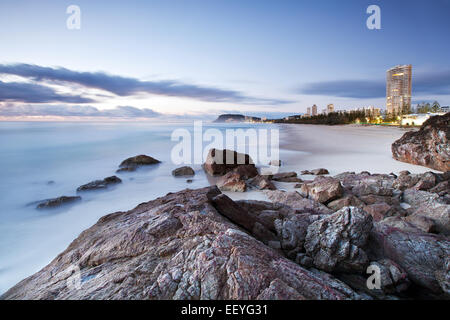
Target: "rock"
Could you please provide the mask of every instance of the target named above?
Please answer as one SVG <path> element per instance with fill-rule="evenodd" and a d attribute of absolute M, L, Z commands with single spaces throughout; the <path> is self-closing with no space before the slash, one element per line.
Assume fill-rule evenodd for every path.
<path fill-rule="evenodd" d="M 298 252 L 303 252 L 305 248 L 303 248 L 307 232 L 308 227 L 310 224 L 318 219 L 318 217 L 307 213 L 302 214 L 295 214 L 283 219 L 279 219 L 275 220 L 275 227 L 277 235 L 281 242 L 281 248 L 286 254 L 290 259 L 295 259 Z"/>
<path fill-rule="evenodd" d="M 306 268 L 311 268 L 313 265 L 313 259 L 308 256 L 304 253 L 298 253 L 296 257 L 295 262 L 302 266 Z"/>
<path fill-rule="evenodd" d="M 228 150 L 210 149 L 206 160 L 203 166 L 206 173 L 213 176 L 219 175 L 220 176 L 224 175 L 237 167 L 241 165 L 249 165 L 254 167 L 254 163 L 250 156 L 246 154 L 238 153 L 235 151 Z"/>
<path fill-rule="evenodd" d="M 382 259 L 382 260 L 371 262 L 370 265 L 378 267 L 380 271 L 380 278 L 381 290 L 388 294 L 393 293 L 400 293 L 404 291 L 409 288 L 410 282 L 407 273 L 397 264 L 393 261 L 388 259 Z"/>
<path fill-rule="evenodd" d="M 308 170 L 303 170 L 302 172 L 301 170 L 301 175 L 313 175 L 313 173 Z"/>
<path fill-rule="evenodd" d="M 392 176 L 386 175 L 373 175 L 369 176 L 365 175 L 353 175 L 347 177 L 343 179 L 339 179 L 344 187 L 349 190 L 355 195 L 359 197 L 370 195 L 387 196 L 392 197 L 394 194 L 394 186 L 393 188 L 394 179 Z"/>
<path fill-rule="evenodd" d="M 445 195 L 450 193 L 450 181 L 446 180 L 448 181 L 443 181 L 438 184 L 434 187 L 429 190 L 429 192 L 436 193 L 439 195 Z"/>
<path fill-rule="evenodd" d="M 307 199 L 303 197 L 298 193 L 294 191 L 290 192 L 286 192 L 277 190 L 275 191 L 270 191 L 268 190 L 263 192 L 271 202 L 283 204 L 292 208 L 298 213 L 310 213 L 319 215 L 322 214 L 329 214 L 333 212 L 324 205 L 318 202 L 311 199 Z"/>
<path fill-rule="evenodd" d="M 436 224 L 433 220 L 425 216 L 419 215 L 414 215 L 414 214 L 404 218 L 405 221 L 411 224 L 425 232 L 429 233 L 433 233 L 437 231 Z"/>
<path fill-rule="evenodd" d="M 81 200 L 81 196 L 61 196 L 61 197 L 50 199 L 45 200 L 38 202 L 37 206 L 35 207 L 38 209 L 48 209 L 60 207 L 60 206 L 70 204 L 77 202 Z"/>
<path fill-rule="evenodd" d="M 273 175 L 272 178 L 273 181 L 284 182 L 302 182 L 302 180 L 298 178 L 297 177 L 297 173 L 295 172 L 287 172 L 283 173 L 278 173 Z"/>
<path fill-rule="evenodd" d="M 269 163 L 270 166 L 274 166 L 281 167 L 281 160 L 271 160 Z"/>
<path fill-rule="evenodd" d="M 344 207 L 351 206 L 358 207 L 362 207 L 364 206 L 364 202 L 363 202 L 356 197 L 352 195 L 348 195 L 344 197 L 333 201 L 332 201 L 327 204 L 327 207 L 334 211 L 338 211 Z"/>
<path fill-rule="evenodd" d="M 186 182 L 189 183 L 193 183 L 193 180 L 191 179 L 187 179 Z"/>
<path fill-rule="evenodd" d="M 239 166 L 232 170 L 232 172 L 239 174 L 242 180 L 247 180 L 255 177 L 258 176 L 258 171 L 254 165 L 239 165 Z"/>
<path fill-rule="evenodd" d="M 432 292 L 439 294 L 443 292 L 436 274 L 445 270 L 446 258 L 450 257 L 450 241 L 443 237 L 426 233 L 413 233 L 394 228 L 382 223 L 377 223 L 370 236 L 370 251 L 376 256 L 387 258 L 398 264 L 401 268 L 407 272 L 409 279 L 417 285 L 427 289 Z"/>
<path fill-rule="evenodd" d="M 393 187 L 402 191 L 412 187 L 417 184 L 420 180 L 420 176 L 415 174 L 416 175 L 406 174 L 402 174 L 397 177 L 393 183 Z"/>
<path fill-rule="evenodd" d="M 245 192 L 247 187 L 245 182 L 242 178 L 241 175 L 235 172 L 229 172 L 223 176 L 218 180 L 216 184 L 221 191 L 241 192 Z"/>
<path fill-rule="evenodd" d="M 187 166 L 182 166 L 184 167 L 177 168 L 172 171 L 172 175 L 176 177 L 193 176 L 195 175 L 195 172 L 191 167 Z"/>
<path fill-rule="evenodd" d="M 267 244 L 270 240 L 271 241 L 277 240 L 274 234 L 267 228 L 263 224 L 258 221 L 257 216 L 253 215 L 240 206 L 239 204 L 233 201 L 227 196 L 224 194 L 217 194 L 219 195 L 209 198 L 214 206 L 222 215 L 226 217 L 239 226 L 244 228 L 254 235 L 257 239 L 262 241 Z"/>
<path fill-rule="evenodd" d="M 119 169 L 115 172 L 131 171 L 135 171 L 138 168 L 144 166 L 157 164 L 162 162 L 158 160 L 146 155 L 137 155 L 139 156 L 131 157 L 125 160 L 119 165 Z"/>
<path fill-rule="evenodd" d="M 433 220 L 436 226 L 436 230 L 441 233 L 446 234 L 450 234 L 450 205 L 440 200 L 437 194 L 424 191 L 420 191 L 413 189 L 406 189 L 403 194 L 403 200 L 411 206 L 412 213 L 409 215 L 424 216 Z"/>
<path fill-rule="evenodd" d="M 329 174 L 329 171 L 328 170 L 323 168 L 318 168 L 320 169 L 316 169 L 309 171 L 314 175 L 324 175 Z"/>
<path fill-rule="evenodd" d="M 109 187 L 111 185 L 122 183 L 122 180 L 116 176 L 111 176 L 101 180 L 96 180 L 89 183 L 83 185 L 77 188 L 77 192 L 88 191 L 94 190 L 105 189 Z"/>
<path fill-rule="evenodd" d="M 380 221 L 384 219 L 386 217 L 392 215 L 392 213 L 390 214 L 388 213 L 392 212 L 392 207 L 385 203 L 376 203 L 374 204 L 368 205 L 363 207 L 363 210 L 370 214 L 373 218 L 374 221 Z"/>
<path fill-rule="evenodd" d="M 258 189 L 259 190 L 276 190 L 276 189 L 275 185 L 270 181 L 270 179 L 266 176 L 259 175 L 249 180 L 248 183 L 249 185 Z"/>
<path fill-rule="evenodd" d="M 405 175 L 410 175 L 411 173 L 409 171 L 405 170 L 401 171 L 399 173 L 400 176 Z"/>
<path fill-rule="evenodd" d="M 423 233 L 423 230 L 412 224 L 406 221 L 404 217 L 400 217 L 396 216 L 397 217 L 389 217 L 379 222 L 380 224 L 384 225 L 401 230 L 408 233 Z"/>
<path fill-rule="evenodd" d="M 450 112 L 444 115 L 432 117 L 425 122 L 417 132 L 407 132 L 398 140 L 392 144 L 392 152 L 394 159 L 409 163 L 423 166 L 442 171 L 450 171 Z"/>
<path fill-rule="evenodd" d="M 331 177 L 318 177 L 312 182 L 307 184 L 303 184 L 300 189 L 300 194 L 305 197 L 309 198 L 321 203 L 327 203 L 338 198 L 342 197 L 344 191 L 339 180 L 335 179 Z"/>
<path fill-rule="evenodd" d="M 361 209 L 354 207 L 345 207 L 337 212 L 313 223 L 308 228 L 304 246 L 308 255 L 313 258 L 315 267 L 328 272 L 364 272 L 369 261 L 367 255 L 363 249 L 366 244 L 370 232 L 372 228 L 372 217 Z"/>
<path fill-rule="evenodd" d="M 428 190 L 432 188 L 436 185 L 437 181 L 437 179 L 435 175 L 431 172 L 428 172 L 421 175 L 420 178 L 419 182 L 414 186 L 414 189 L 421 190 Z"/>
<path fill-rule="evenodd" d="M 72 300 L 87 299 L 105 300 L 122 299 L 132 300 L 141 299 L 229 300 L 260 299 L 275 297 L 331 300 L 338 299 L 358 299 L 362 297 L 341 281 L 324 273 L 308 271 L 248 234 L 216 210 L 208 199 L 221 193 L 215 186 L 197 190 L 187 190 L 171 194 L 143 204 L 128 212 L 117 212 L 103 217 L 94 225 L 80 234 L 60 255 L 40 271 L 17 284 L 3 295 L 1 299 L 68 299 Z M 80 279 L 80 289 L 75 285 L 66 285 Z M 79 273 L 74 277 L 72 273 L 75 266 Z"/>

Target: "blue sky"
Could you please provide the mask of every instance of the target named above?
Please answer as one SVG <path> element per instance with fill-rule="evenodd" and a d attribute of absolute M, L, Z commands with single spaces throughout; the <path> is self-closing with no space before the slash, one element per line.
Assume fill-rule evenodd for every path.
<path fill-rule="evenodd" d="M 102 116 L 106 114 L 157 118 L 167 114 L 182 117 L 229 112 L 238 112 L 270 116 L 303 112 L 314 103 L 321 109 L 333 102 L 338 110 L 370 105 L 385 108 L 385 70 L 397 64 L 413 64 L 413 102 L 437 100 L 443 105 L 450 105 L 450 44 L 448 40 L 450 32 L 450 0 L 417 1 L 397 0 L 384 1 L 374 0 L 258 1 L 254 0 L 186 1 L 165 0 L 161 1 L 41 1 L 3 0 L 0 5 L 0 118 L 8 118 L 35 115 L 64 117 L 66 109 L 68 116 Z M 68 30 L 66 26 L 66 8 L 73 3 L 81 8 L 81 30 Z M 381 7 L 381 30 L 368 30 L 366 9 L 371 3 Z"/>

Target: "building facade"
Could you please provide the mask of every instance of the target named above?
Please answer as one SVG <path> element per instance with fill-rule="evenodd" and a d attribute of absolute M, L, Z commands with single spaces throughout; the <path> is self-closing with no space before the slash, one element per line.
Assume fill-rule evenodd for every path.
<path fill-rule="evenodd" d="M 327 114 L 335 112 L 334 111 L 334 105 L 332 104 L 328 104 L 327 109 Z"/>
<path fill-rule="evenodd" d="M 318 114 L 318 107 L 314 104 L 312 107 L 312 116 L 317 116 Z"/>
<path fill-rule="evenodd" d="M 399 65 L 388 70 L 386 78 L 386 107 L 387 113 L 391 114 L 395 112 L 397 114 L 402 113 L 406 109 L 411 111 L 411 101 L 412 79 L 412 65 Z"/>

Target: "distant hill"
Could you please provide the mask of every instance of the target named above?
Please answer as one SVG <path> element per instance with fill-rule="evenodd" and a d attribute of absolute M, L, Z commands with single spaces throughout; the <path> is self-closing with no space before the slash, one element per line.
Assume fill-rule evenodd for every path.
<path fill-rule="evenodd" d="M 224 115 L 220 115 L 214 122 L 217 123 L 236 122 L 256 121 L 261 121 L 261 118 L 256 117 L 246 116 L 239 114 L 222 114 Z"/>

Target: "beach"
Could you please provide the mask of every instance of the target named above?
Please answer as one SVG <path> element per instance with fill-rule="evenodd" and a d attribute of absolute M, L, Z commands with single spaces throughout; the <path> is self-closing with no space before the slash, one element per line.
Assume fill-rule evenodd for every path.
<path fill-rule="evenodd" d="M 397 173 L 406 169 L 412 173 L 422 173 L 433 170 L 428 168 L 397 161 L 392 158 L 391 146 L 394 141 L 402 137 L 404 133 L 412 129 L 403 129 L 398 127 L 351 125 L 328 126 L 314 125 L 287 125 L 280 125 L 280 146 L 282 150 L 283 171 L 294 171 L 309 170 L 319 168 L 327 168 L 332 176 L 347 171 L 361 172 L 366 171 L 373 173 Z"/>
<path fill-rule="evenodd" d="M 48 123 L 3 123 L 1 129 L 3 138 L 0 143 L 3 152 L 1 161 L 2 179 L 0 186 L 2 197 L 2 206 L 0 234 L 0 293 L 4 291 L 22 279 L 34 273 L 47 264 L 84 230 L 93 224 L 101 217 L 112 212 L 129 210 L 143 202 L 187 188 L 196 189 L 215 183 L 203 171 L 200 165 L 193 166 L 196 173 L 191 184 L 186 183 L 186 179 L 174 178 L 170 172 L 178 166 L 171 163 L 170 150 L 175 143 L 169 140 L 172 129 L 183 125 L 172 126 L 143 123 L 121 124 L 95 123 L 70 124 Z M 405 130 L 391 127 L 288 125 L 275 125 L 271 127 L 280 129 L 280 144 L 281 172 L 309 170 L 322 167 L 328 169 L 332 175 L 347 171 L 379 173 L 387 173 L 408 170 L 415 173 L 431 171 L 427 168 L 399 162 L 392 159 L 390 145 L 404 134 Z M 54 212 L 41 212 L 26 204 L 42 199 L 74 194 L 77 187 L 83 183 L 113 175 L 119 163 L 127 157 L 142 153 L 150 155 L 163 162 L 154 168 L 121 175 L 122 184 L 107 191 L 94 192 L 84 196 L 82 203 Z M 243 199 L 268 200 L 260 191 L 250 191 L 243 193 L 224 192 L 234 200 Z M 220 128 L 261 128 L 262 124 L 229 124 Z M 294 184 L 274 182 L 277 188 L 283 190 L 293 189 Z M 301 176 L 306 181 L 314 176 Z M 184 127 L 192 127 L 191 123 Z"/>

